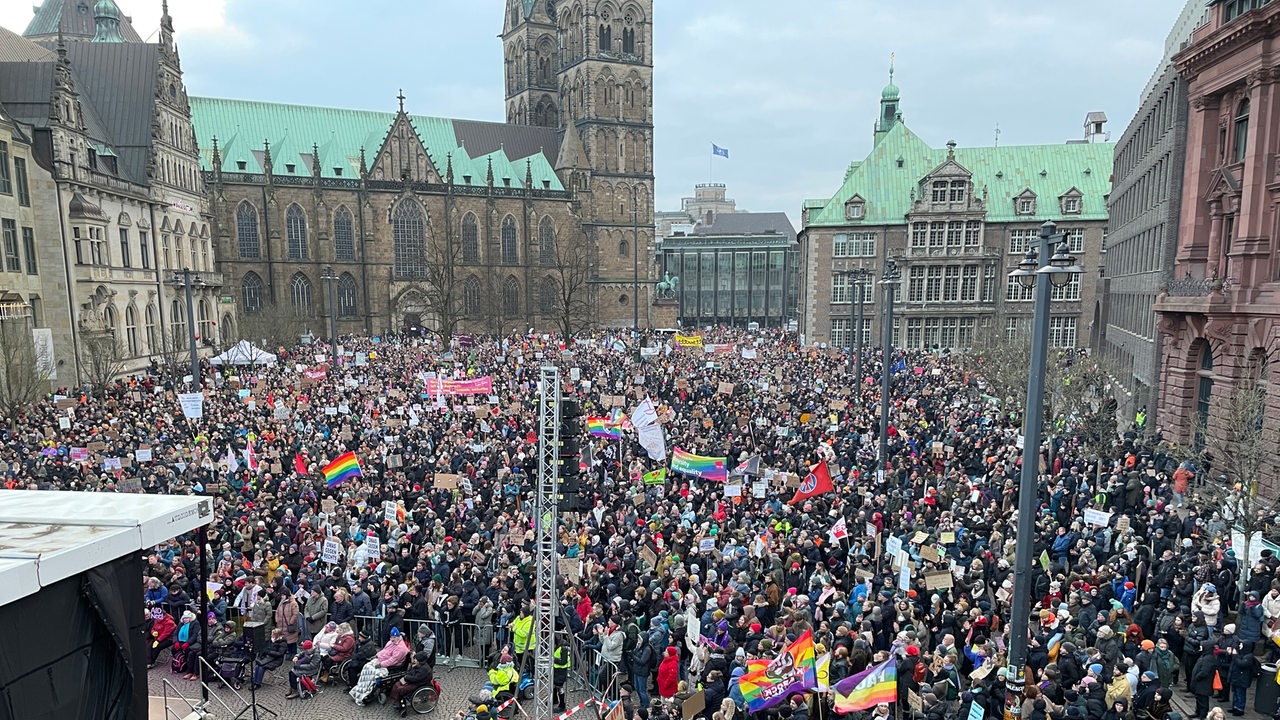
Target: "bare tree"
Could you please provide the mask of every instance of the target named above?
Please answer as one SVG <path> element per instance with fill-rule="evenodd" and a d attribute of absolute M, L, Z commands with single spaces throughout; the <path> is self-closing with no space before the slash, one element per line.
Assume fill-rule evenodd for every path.
<path fill-rule="evenodd" d="M 270 351 L 280 347 L 293 348 L 310 329 L 310 323 L 314 318 L 298 315 L 289 304 L 276 302 L 262 304 L 256 311 L 250 313 L 240 310 L 235 325 L 238 338 L 252 343 L 267 345 L 263 349 Z"/>
<path fill-rule="evenodd" d="M 422 298 L 430 317 L 444 347 L 448 347 L 464 315 L 463 286 L 455 271 L 462 261 L 462 246 L 454 238 L 451 230 L 444 232 L 444 238 L 438 241 L 433 233 L 429 233 L 424 246 L 425 259 L 422 277 L 410 284 L 410 288 Z"/>
<path fill-rule="evenodd" d="M 0 412 L 12 424 L 19 415 L 48 391 L 51 361 L 47 351 L 37 349 L 33 339 L 32 332 L 25 319 L 0 320 Z"/>
<path fill-rule="evenodd" d="M 157 366 L 158 374 L 169 379 L 176 385 L 181 385 L 183 380 L 190 372 L 190 342 L 183 328 L 179 327 L 163 329 L 159 332 L 159 347 L 153 349 L 153 355 L 158 357 Z"/>
<path fill-rule="evenodd" d="M 127 354 L 113 331 L 105 332 L 87 333 L 82 336 L 81 347 L 83 380 L 89 385 L 92 393 L 100 398 L 109 387 L 124 371 Z"/>
<path fill-rule="evenodd" d="M 1211 422 L 1196 412 L 1192 420 L 1193 445 L 1187 457 L 1197 465 L 1201 474 L 1208 474 L 1211 468 L 1220 478 L 1202 478 L 1195 493 L 1210 507 L 1218 508 L 1226 522 L 1243 533 L 1243 547 L 1237 549 L 1238 561 L 1248 566 L 1251 544 L 1256 533 L 1268 531 L 1276 525 L 1280 510 L 1273 496 L 1274 488 L 1263 488 L 1263 482 L 1269 470 L 1274 451 L 1271 429 L 1267 427 L 1266 407 L 1267 401 L 1266 365 L 1263 360 L 1240 379 Z M 1241 572 L 1239 578 L 1241 590 L 1245 587 L 1246 573 Z"/>
<path fill-rule="evenodd" d="M 582 331 L 591 324 L 594 313 L 591 281 L 597 271 L 597 265 L 593 250 L 584 233 L 579 242 L 555 242 L 555 265 L 552 271 L 552 281 L 555 287 L 554 311 L 557 325 L 566 343 L 570 342 L 574 334 Z"/>

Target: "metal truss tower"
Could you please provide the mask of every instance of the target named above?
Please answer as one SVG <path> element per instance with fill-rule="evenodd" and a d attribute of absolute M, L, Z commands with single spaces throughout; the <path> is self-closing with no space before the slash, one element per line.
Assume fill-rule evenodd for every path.
<path fill-rule="evenodd" d="M 556 579 L 558 569 L 556 545 L 557 541 L 557 492 L 562 400 L 560 370 L 553 366 L 543 366 L 540 372 L 538 421 L 539 425 L 538 470 L 535 504 L 536 530 L 536 575 L 535 600 L 534 705 L 530 720 L 551 720 L 553 697 L 553 657 L 555 646 L 555 615 L 557 610 Z"/>

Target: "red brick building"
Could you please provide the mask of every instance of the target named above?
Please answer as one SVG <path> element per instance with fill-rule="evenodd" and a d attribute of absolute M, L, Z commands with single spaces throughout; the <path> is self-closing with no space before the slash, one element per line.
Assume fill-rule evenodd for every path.
<path fill-rule="evenodd" d="M 1186 79 L 1190 108 L 1187 124 L 1187 151 L 1182 183 L 1180 228 L 1173 272 L 1155 302 L 1159 331 L 1165 336 L 1160 410 L 1161 424 L 1178 440 L 1191 441 L 1196 415 L 1204 419 L 1209 434 L 1222 435 L 1229 398 L 1243 381 L 1267 380 L 1267 363 L 1280 352 L 1280 181 L 1280 2 L 1269 0 L 1222 0 L 1210 4 L 1209 20 L 1193 33 L 1190 43 L 1172 59 L 1179 74 Z M 1280 392 L 1270 392 L 1267 401 L 1267 424 L 1280 420 Z M 1274 465 L 1263 482 L 1274 486 Z"/>

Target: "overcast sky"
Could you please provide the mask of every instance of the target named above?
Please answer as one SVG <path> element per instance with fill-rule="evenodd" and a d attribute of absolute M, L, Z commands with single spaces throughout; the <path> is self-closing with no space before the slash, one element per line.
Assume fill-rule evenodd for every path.
<path fill-rule="evenodd" d="M 845 0 L 656 0 L 655 126 L 658 209 L 676 209 L 695 183 L 707 181 L 711 142 L 730 149 L 730 160 L 716 158 L 710 179 L 726 183 L 742 209 L 786 211 L 796 222 L 803 198 L 828 197 L 837 190 L 848 162 L 866 156 L 892 51 L 905 121 L 935 148 L 953 139 L 963 146 L 991 145 L 998 124 L 1001 144 L 1057 143 L 1080 136 L 1087 111 L 1103 110 L 1117 139 L 1137 107 L 1142 90 L 1162 56 L 1164 39 L 1182 7 L 1182 0 L 1130 0 L 1093 6 L 1047 0 L 915 0 L 899 3 Z M 499 121 L 504 119 L 501 46 L 502 0 L 169 0 L 190 94 L 393 111 L 398 89 L 403 87 L 411 113 Z M 159 24 L 160 0 L 116 0 L 141 35 L 154 39 Z M 0 25 L 22 33 L 38 0 L 0 0 Z"/>

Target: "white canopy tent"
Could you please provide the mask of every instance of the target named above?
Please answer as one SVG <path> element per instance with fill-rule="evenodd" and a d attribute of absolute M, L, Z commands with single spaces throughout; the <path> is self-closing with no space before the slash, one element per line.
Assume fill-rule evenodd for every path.
<path fill-rule="evenodd" d="M 238 343 L 222 353 L 210 359 L 212 365 L 220 365 L 225 364 L 241 366 L 246 365 L 274 365 L 277 361 L 277 356 L 255 346 L 245 339 Z"/>

